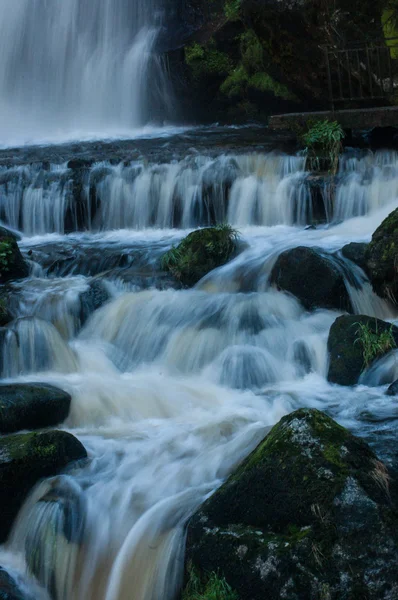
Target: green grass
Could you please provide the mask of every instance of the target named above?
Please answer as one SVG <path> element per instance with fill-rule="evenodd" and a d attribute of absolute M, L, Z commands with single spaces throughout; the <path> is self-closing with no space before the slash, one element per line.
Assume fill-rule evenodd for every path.
<path fill-rule="evenodd" d="M 182 600 L 239 600 L 238 596 L 226 581 L 224 577 L 220 577 L 214 572 L 207 577 L 205 582 L 200 576 L 193 566 L 189 564 L 189 580 L 182 596 Z"/>
<path fill-rule="evenodd" d="M 364 366 L 367 367 L 378 357 L 383 355 L 396 348 L 396 344 L 393 333 L 393 324 L 389 329 L 379 333 L 376 320 L 376 326 L 374 332 L 367 324 L 361 323 L 355 323 L 358 327 L 357 332 L 356 330 L 357 337 L 354 343 L 360 343 L 362 347 L 364 363 Z"/>
<path fill-rule="evenodd" d="M 307 168 L 313 171 L 320 171 L 321 167 L 322 161 L 326 161 L 331 172 L 335 173 L 337 170 L 339 158 L 342 148 L 342 141 L 345 134 L 340 124 L 335 121 L 324 120 L 313 123 L 308 130 L 308 131 L 301 135 L 301 141 L 305 149 L 307 157 Z"/>

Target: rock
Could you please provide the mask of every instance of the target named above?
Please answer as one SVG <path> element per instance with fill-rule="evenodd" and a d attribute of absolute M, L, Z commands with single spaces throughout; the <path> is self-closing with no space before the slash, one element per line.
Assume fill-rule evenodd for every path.
<path fill-rule="evenodd" d="M 67 466 L 70 462 L 85 458 L 87 454 L 82 444 L 71 434 L 61 431 L 51 431 L 43 433 L 32 433 L 13 435 L 0 438 L 0 512 L 2 516 L 0 524 L 0 543 L 5 541 L 9 533 L 14 520 L 26 497 L 30 490 L 41 478 L 53 476 Z"/>
<path fill-rule="evenodd" d="M 18 233 L 11 230 L 3 226 L 0 226 L 0 238 L 6 237 L 10 237 L 18 241 L 22 239 L 22 236 Z"/>
<path fill-rule="evenodd" d="M 0 600 L 34 600 L 32 596 L 25 594 L 20 588 L 15 580 L 0 566 Z"/>
<path fill-rule="evenodd" d="M 271 272 L 270 281 L 281 290 L 288 292 L 297 297 L 306 309 L 311 310 L 318 308 L 324 308 L 351 311 L 351 303 L 344 282 L 343 271 L 335 258 L 316 248 L 298 247 L 280 254 Z"/>
<path fill-rule="evenodd" d="M 398 380 L 396 380 L 389 386 L 386 392 L 386 395 L 393 396 L 397 396 L 398 394 Z"/>
<path fill-rule="evenodd" d="M 398 598 L 397 482 L 384 464 L 380 462 L 366 443 L 355 437 L 324 414 L 316 410 L 301 409 L 283 418 L 221 488 L 203 504 L 188 524 L 186 563 L 188 586 L 191 572 L 205 584 L 212 573 L 224 578 L 240 600 L 287 599 L 291 600 L 394 599 Z"/>
<path fill-rule="evenodd" d="M 348 386 L 357 384 L 361 374 L 372 361 L 382 357 L 392 350 L 398 343 L 398 328 L 384 321 L 364 315 L 356 315 L 352 316 L 342 316 L 336 319 L 329 332 L 328 349 L 330 356 L 328 378 L 330 382 Z M 374 354 L 367 362 L 365 349 L 362 340 L 361 331 L 365 327 L 375 342 L 375 349 Z M 377 348 L 377 340 L 384 334 L 388 336 L 391 331 L 391 344 L 385 343 L 381 337 L 381 346 Z"/>
<path fill-rule="evenodd" d="M 0 384 L 0 434 L 11 433 L 25 429 L 33 430 L 57 425 L 65 420 L 69 414 L 71 399 L 69 394 L 50 385 L 42 383 L 23 383 L 21 384 Z"/>
<path fill-rule="evenodd" d="M 343 247 L 341 251 L 343 256 L 349 260 L 356 264 L 366 272 L 366 255 L 368 244 L 364 243 L 358 243 L 352 242 Z"/>
<path fill-rule="evenodd" d="M 171 272 L 176 279 L 180 281 L 183 285 L 190 286 L 195 285 L 201 278 L 214 269 L 223 265 L 231 259 L 237 248 L 237 234 L 233 229 L 228 226 L 218 226 L 198 230 L 191 233 L 175 248 L 173 248 L 162 257 L 162 268 Z"/>
<path fill-rule="evenodd" d="M 372 240 L 368 246 L 366 254 L 367 268 L 369 276 L 375 290 L 378 294 L 391 300 L 397 305 L 398 291 L 398 269 L 397 265 L 398 245 L 398 208 L 386 218 L 376 230 L 372 236 Z"/>
<path fill-rule="evenodd" d="M 80 294 L 81 307 L 80 314 L 80 320 L 82 325 L 86 322 L 90 315 L 96 310 L 104 305 L 109 299 L 110 295 L 106 288 L 105 284 L 100 280 L 93 280 L 90 284 L 90 286 L 88 290 Z"/>
<path fill-rule="evenodd" d="M 7 236 L 0 235 L 0 283 L 4 283 L 11 280 L 23 278 L 29 276 L 29 268 L 20 251 L 15 238 L 7 234 Z"/>

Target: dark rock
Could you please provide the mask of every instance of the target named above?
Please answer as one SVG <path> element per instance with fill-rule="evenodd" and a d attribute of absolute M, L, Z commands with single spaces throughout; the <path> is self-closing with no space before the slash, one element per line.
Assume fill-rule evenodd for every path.
<path fill-rule="evenodd" d="M 61 431 L 50 431 L 43 433 L 33 433 L 13 435 L 0 438 L 0 509 L 2 517 L 0 524 L 0 542 L 4 542 L 8 535 L 14 520 L 26 497 L 33 486 L 42 478 L 53 476 L 68 465 L 71 461 L 75 461 L 87 457 L 86 452 L 82 444 L 71 434 Z"/>
<path fill-rule="evenodd" d="M 11 433 L 25 429 L 36 429 L 58 425 L 66 419 L 70 411 L 71 398 L 69 394 L 50 385 L 39 383 L 23 383 L 21 384 L 0 384 L 0 434 Z"/>
<path fill-rule="evenodd" d="M 345 284 L 342 270 L 335 258 L 319 249 L 304 247 L 298 247 L 281 253 L 272 270 L 270 279 L 271 283 L 276 285 L 279 289 L 290 293 L 297 297 L 306 309 L 325 308 L 351 311 L 351 305 Z"/>
<path fill-rule="evenodd" d="M 235 231 L 228 227 L 219 226 L 219 227 L 204 228 L 191 233 L 176 247 L 167 252 L 162 258 L 162 267 L 172 273 L 176 279 L 180 281 L 183 285 L 190 286 L 194 285 L 203 277 L 214 269 L 223 265 L 231 259 L 237 249 L 237 235 Z"/>
<path fill-rule="evenodd" d="M 81 307 L 80 314 L 80 320 L 82 325 L 86 322 L 90 315 L 96 310 L 104 305 L 109 299 L 110 295 L 106 288 L 105 284 L 100 280 L 95 280 L 91 282 L 88 290 L 80 294 Z"/>
<path fill-rule="evenodd" d="M 342 316 L 336 319 L 331 328 L 329 333 L 328 344 L 328 349 L 330 356 L 328 379 L 330 382 L 342 385 L 355 385 L 358 381 L 361 374 L 367 366 L 364 354 L 364 347 L 360 340 L 360 336 L 361 326 L 365 326 L 371 334 L 380 335 L 391 330 L 396 346 L 398 343 L 398 328 L 388 323 L 378 319 L 364 315 L 355 315 L 353 316 Z M 373 359 L 375 360 L 387 354 L 392 348 L 387 346 L 375 352 Z"/>
<path fill-rule="evenodd" d="M 32 596 L 25 594 L 20 588 L 15 580 L 0 566 L 0 600 L 34 600 Z"/>
<path fill-rule="evenodd" d="M 343 256 L 356 264 L 366 272 L 366 255 L 368 244 L 364 243 L 358 243 L 352 242 L 343 247 L 341 251 Z"/>
<path fill-rule="evenodd" d="M 359 598 L 369 600 L 396 599 L 398 593 L 397 483 L 385 465 L 380 462 L 366 443 L 355 437 L 324 414 L 316 410 L 301 409 L 282 419 L 220 489 L 204 503 L 188 524 L 186 563 L 188 580 L 193 572 L 205 582 L 211 572 L 223 577 L 241 600 L 256 600 L 284 598 L 291 600 L 335 600 Z"/>
<path fill-rule="evenodd" d="M 376 292 L 397 304 L 398 290 L 398 268 L 397 264 L 398 246 L 398 209 L 396 209 L 380 225 L 373 234 L 371 243 L 368 246 L 366 254 L 367 268 L 370 279 Z"/>
<path fill-rule="evenodd" d="M 0 226 L 0 238 L 6 237 L 10 237 L 18 241 L 22 239 L 22 236 L 18 233 L 11 230 L 3 226 Z"/>
<path fill-rule="evenodd" d="M 389 386 L 386 392 L 386 395 L 393 396 L 397 396 L 398 394 L 398 380 L 396 380 Z"/>
<path fill-rule="evenodd" d="M 29 268 L 20 251 L 16 239 L 8 234 L 5 236 L 0 236 L 0 283 L 4 283 L 11 280 L 23 278 L 29 276 Z"/>

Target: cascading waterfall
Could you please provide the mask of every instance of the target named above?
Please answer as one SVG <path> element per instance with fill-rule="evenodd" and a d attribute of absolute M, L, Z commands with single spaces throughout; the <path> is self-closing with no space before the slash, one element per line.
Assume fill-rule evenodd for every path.
<path fill-rule="evenodd" d="M 329 222 L 308 230 L 305 226 L 318 217 L 302 158 L 273 154 L 239 153 L 216 156 L 190 155 L 181 160 L 152 164 L 138 161 L 116 164 L 101 162 L 80 169 L 79 176 L 67 165 L 3 167 L 0 174 L 0 211 L 3 222 L 25 233 L 19 247 L 38 265 L 30 278 L 10 284 L 12 323 L 1 332 L 3 379 L 50 383 L 72 394 L 71 412 L 64 426 L 79 438 L 88 450 L 89 460 L 37 485 L 22 508 L 7 544 L 0 548 L 0 564 L 19 575 L 38 600 L 174 600 L 178 596 L 183 574 L 185 521 L 265 435 L 267 429 L 286 413 L 305 405 L 326 410 L 360 433 L 382 412 L 387 422 L 394 417 L 395 406 L 385 399 L 383 386 L 397 374 L 393 355 L 368 372 L 359 388 L 341 389 L 326 382 L 328 364 L 327 341 L 329 329 L 339 312 L 330 310 L 306 311 L 297 299 L 272 287 L 269 275 L 280 252 L 301 245 L 315 247 L 341 271 L 354 311 L 392 320 L 397 316 L 388 304 L 374 294 L 363 270 L 342 256 L 341 248 L 350 241 L 366 242 L 387 214 L 397 206 L 398 190 L 397 157 L 389 152 L 344 159 L 337 181 L 336 203 L 323 208 Z M 175 289 L 160 271 L 160 257 L 186 233 L 184 229 L 227 220 L 240 229 L 241 252 L 229 263 L 205 276 L 192 290 Z"/>
<path fill-rule="evenodd" d="M 153 105 L 167 102 L 168 84 L 159 58 L 154 53 L 154 48 L 163 20 L 163 6 L 160 0 L 73 0 L 63 3 L 40 0 L 3 0 L 0 7 L 0 85 L 1 89 L 0 114 L 1 144 L 9 145 L 34 140 L 88 137 L 95 135 L 109 136 L 129 133 L 161 115 L 152 110 Z"/>

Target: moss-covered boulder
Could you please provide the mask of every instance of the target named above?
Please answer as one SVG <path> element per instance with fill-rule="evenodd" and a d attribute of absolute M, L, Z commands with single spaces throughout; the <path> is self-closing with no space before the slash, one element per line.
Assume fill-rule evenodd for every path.
<path fill-rule="evenodd" d="M 20 279 L 29 276 L 29 268 L 20 251 L 15 237 L 10 235 L 0 235 L 0 284 L 4 283 L 11 280 Z"/>
<path fill-rule="evenodd" d="M 87 454 L 82 444 L 71 434 L 61 431 L 51 431 L 43 433 L 31 433 L 6 436 L 0 438 L 0 543 L 5 541 L 15 518 L 22 504 L 30 490 L 41 478 L 53 476 L 68 465 L 72 461 L 85 458 Z"/>
<path fill-rule="evenodd" d="M 397 483 L 385 465 L 380 462 L 366 443 L 355 437 L 324 414 L 316 410 L 302 409 L 283 418 L 219 490 L 209 498 L 188 524 L 186 564 L 188 585 L 192 572 L 205 580 L 213 572 L 224 578 L 240 600 L 286 599 L 293 600 L 352 600 L 357 599 L 378 600 L 398 597 L 398 580 Z"/>
<path fill-rule="evenodd" d="M 374 233 L 366 251 L 367 270 L 372 283 L 375 290 L 378 294 L 391 300 L 397 304 L 398 302 L 398 208 L 384 220 Z"/>
<path fill-rule="evenodd" d="M 398 346 L 398 328 L 382 320 L 364 315 L 356 315 L 354 316 L 342 316 L 336 319 L 330 330 L 328 340 L 329 362 L 328 380 L 333 383 L 349 386 L 357 383 L 363 371 L 374 361 L 385 355 Z"/>
<path fill-rule="evenodd" d="M 0 384 L 0 434 L 11 433 L 25 429 L 31 430 L 58 425 L 66 419 L 70 411 L 71 398 L 69 394 L 53 386 L 42 383 L 24 383 L 22 384 Z"/>
<path fill-rule="evenodd" d="M 0 567 L 0 600 L 34 600 L 34 598 L 30 595 L 25 594 L 16 582 L 7 571 Z"/>
<path fill-rule="evenodd" d="M 191 233 L 176 247 L 168 251 L 162 258 L 162 267 L 170 273 L 185 286 L 191 286 L 196 284 L 201 278 L 214 269 L 223 265 L 231 259 L 237 249 L 237 232 L 228 226 L 218 226 L 198 230 Z"/>
<path fill-rule="evenodd" d="M 341 267 L 335 258 L 319 249 L 306 247 L 298 247 L 286 251 L 280 254 L 272 270 L 270 280 L 279 289 L 290 293 L 297 297 L 306 309 L 325 308 L 351 311 L 351 305 L 345 284 L 343 272 Z"/>

